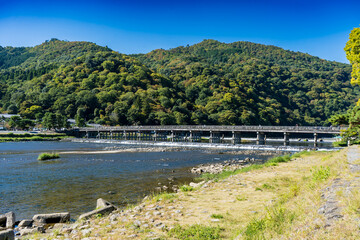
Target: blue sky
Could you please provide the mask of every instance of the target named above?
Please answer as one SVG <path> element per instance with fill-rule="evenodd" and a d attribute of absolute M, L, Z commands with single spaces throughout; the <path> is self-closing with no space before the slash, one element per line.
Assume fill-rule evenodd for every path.
<path fill-rule="evenodd" d="M 246 41 L 275 45 L 289 50 L 305 52 L 325 59 L 343 62 L 347 62 L 343 49 L 348 38 L 349 32 L 354 28 L 360 26 L 360 1 L 326 1 L 290 0 L 286 1 L 268 0 L 251 0 L 188 1 L 162 1 L 158 0 L 148 1 L 133 0 L 125 1 L 104 0 L 100 1 L 67 1 L 20 1 L 8 1 L 0 0 L 0 46 L 32 46 L 40 44 L 46 40 L 53 38 L 72 41 L 90 41 L 123 53 L 145 53 L 158 48 L 166 49 L 184 45 L 197 43 L 205 39 L 215 39 L 223 42 Z"/>

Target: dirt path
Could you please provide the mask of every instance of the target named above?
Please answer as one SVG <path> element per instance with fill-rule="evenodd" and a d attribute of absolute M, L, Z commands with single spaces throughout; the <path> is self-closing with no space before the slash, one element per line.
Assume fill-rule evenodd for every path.
<path fill-rule="evenodd" d="M 353 172 L 360 172 L 360 148 L 356 145 L 352 145 L 354 146 L 350 146 L 348 149 L 347 157 L 350 169 Z"/>
<path fill-rule="evenodd" d="M 326 219 L 326 223 L 324 227 L 329 227 L 333 225 L 335 221 L 344 217 L 342 213 L 344 209 L 342 205 L 341 200 L 339 197 L 339 192 L 343 191 L 347 197 L 350 197 L 352 190 L 360 186 L 360 177 L 354 177 L 353 179 L 347 180 L 343 178 L 338 178 L 334 179 L 331 185 L 322 191 L 322 199 L 324 200 L 324 204 L 319 208 L 318 213 L 324 215 Z M 352 173 L 360 173 L 360 148 L 356 145 L 355 145 L 348 148 L 347 157 L 349 168 Z"/>

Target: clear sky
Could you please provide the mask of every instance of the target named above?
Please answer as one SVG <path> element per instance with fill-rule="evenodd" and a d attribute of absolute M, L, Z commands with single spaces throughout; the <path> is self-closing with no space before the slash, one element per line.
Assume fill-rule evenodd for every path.
<path fill-rule="evenodd" d="M 360 0 L 342 1 L 290 0 L 286 1 L 274 0 L 205 0 L 185 0 L 171 1 L 151 0 L 147 1 L 133 0 L 69 1 L 11 0 L 6 1 L 0 0 L 0 46 L 34 46 L 52 38 L 73 41 L 90 41 L 123 53 L 145 53 L 158 48 L 166 49 L 200 42 L 204 39 L 215 39 L 223 42 L 246 41 L 275 45 L 286 49 L 308 53 L 329 60 L 347 62 L 343 49 L 348 38 L 349 32 L 354 28 L 360 26 Z"/>

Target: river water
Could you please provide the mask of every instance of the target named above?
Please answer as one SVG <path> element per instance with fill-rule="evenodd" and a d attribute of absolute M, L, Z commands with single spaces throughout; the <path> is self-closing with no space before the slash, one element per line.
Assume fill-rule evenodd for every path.
<path fill-rule="evenodd" d="M 74 218 L 80 214 L 95 209 L 96 198 L 103 198 L 121 206 L 131 203 L 135 203 L 146 195 L 154 192 L 155 187 L 167 185 L 171 187 L 168 178 L 173 176 L 176 180 L 172 184 L 182 185 L 191 181 L 195 176 L 188 171 L 191 167 L 203 163 L 221 162 L 226 160 L 250 158 L 265 159 L 270 157 L 256 154 L 231 154 L 226 152 L 212 151 L 201 149 L 184 149 L 180 151 L 136 152 L 129 152 L 98 154 L 61 154 L 61 152 L 78 151 L 95 151 L 114 146 L 119 149 L 122 145 L 116 144 L 65 142 L 10 142 L 8 143 L 0 143 L 0 214 L 10 211 L 14 211 L 18 219 L 30 218 L 35 214 L 69 211 Z M 36 159 L 41 152 L 60 152 L 61 159 L 40 162 Z M 135 148 L 140 146 L 123 145 L 123 148 Z"/>

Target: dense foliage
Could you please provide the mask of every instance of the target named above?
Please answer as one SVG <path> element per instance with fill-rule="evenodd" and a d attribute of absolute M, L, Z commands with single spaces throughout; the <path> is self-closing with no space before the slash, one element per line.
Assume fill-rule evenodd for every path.
<path fill-rule="evenodd" d="M 66 118 L 74 118 L 79 126 L 89 121 L 108 125 L 149 124 L 247 124 L 304 125 L 323 124 L 334 113 L 341 112 L 350 107 L 357 97 L 359 90 L 351 87 L 349 81 L 351 69 L 349 65 L 327 61 L 305 54 L 286 51 L 280 48 L 245 42 L 227 44 L 208 39 L 196 45 L 166 50 L 156 50 L 145 55 L 136 55 L 130 56 L 117 53 L 106 47 L 101 47 L 89 42 L 69 42 L 53 39 L 38 46 L 31 48 L 0 48 L 0 112 L 19 113 L 25 119 L 37 119 L 54 128 L 62 126 Z"/>
<path fill-rule="evenodd" d="M 344 124 L 349 125 L 349 128 L 341 134 L 342 136 L 342 141 L 336 143 L 336 145 L 341 146 L 345 146 L 349 143 L 353 143 L 360 144 L 360 98 L 355 107 L 350 107 L 346 113 L 337 114 L 332 116 L 329 121 L 336 125 Z M 347 58 L 352 65 L 351 79 L 351 83 L 356 85 L 360 85 L 360 28 L 354 28 L 349 35 L 349 39 L 344 49 L 346 53 Z"/>
<path fill-rule="evenodd" d="M 360 28 L 354 28 L 351 32 L 349 38 L 349 39 L 345 47 L 346 56 L 352 65 L 352 77 L 351 82 L 355 84 L 360 84 Z"/>
<path fill-rule="evenodd" d="M 136 55 L 140 60 L 152 69 L 168 77 L 181 88 L 188 107 L 192 112 L 191 120 L 196 123 L 235 124 L 260 124 L 289 125 L 300 124 L 305 125 L 322 124 L 334 113 L 344 111 L 355 101 L 359 92 L 358 88 L 353 89 L 350 84 L 349 75 L 351 70 L 350 65 L 327 61 L 306 54 L 287 51 L 277 47 L 245 42 L 238 42 L 227 44 L 212 40 L 206 40 L 198 44 L 186 47 L 180 47 L 166 51 L 160 49 L 145 55 Z"/>

